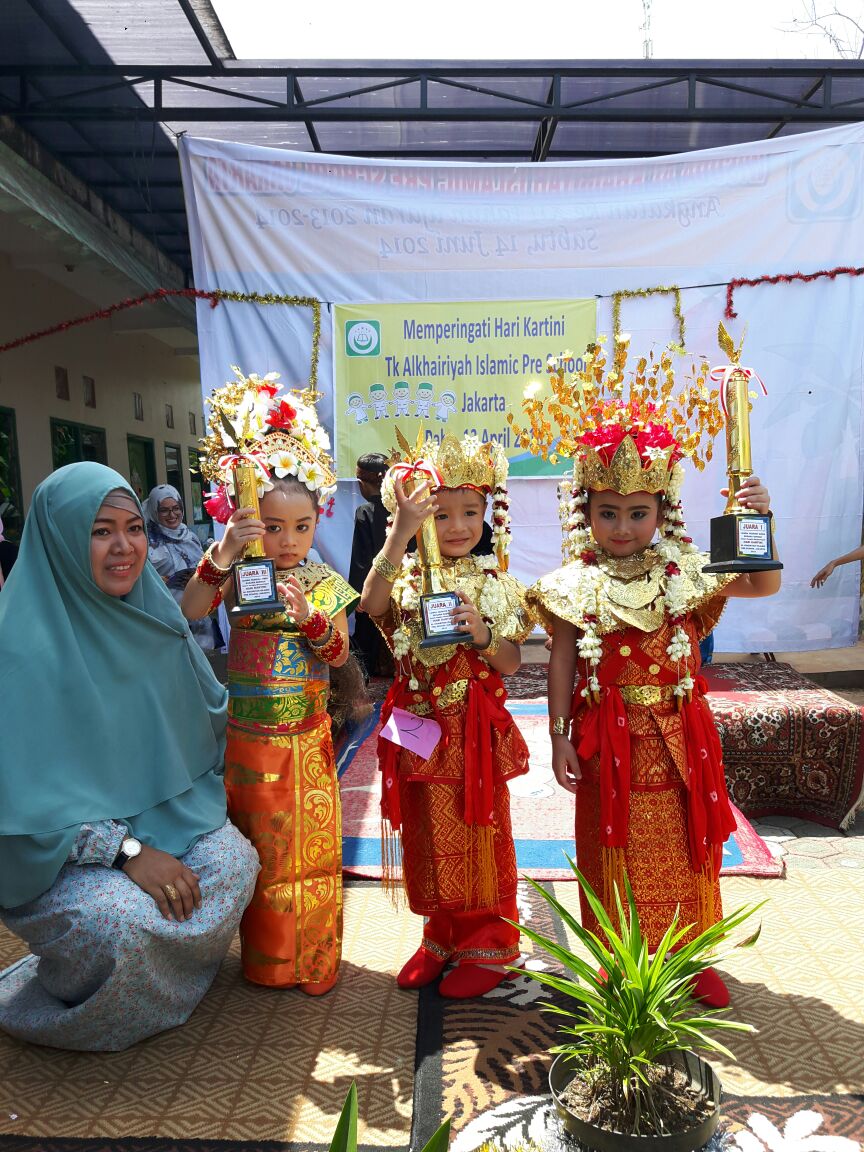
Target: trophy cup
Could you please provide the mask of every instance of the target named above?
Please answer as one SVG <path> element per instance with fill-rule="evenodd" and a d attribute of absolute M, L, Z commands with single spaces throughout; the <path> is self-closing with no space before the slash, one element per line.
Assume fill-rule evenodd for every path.
<path fill-rule="evenodd" d="M 416 535 L 418 554 L 421 566 L 422 590 L 420 597 L 420 614 L 424 638 L 419 644 L 420 649 L 468 642 L 470 638 L 453 624 L 451 612 L 462 603 L 457 593 L 444 587 L 442 575 L 442 559 L 433 515 L 429 515 L 424 521 Z M 416 487 L 415 474 L 411 474 L 404 480 L 404 490 L 408 496 Z"/>
<path fill-rule="evenodd" d="M 710 520 L 710 562 L 702 570 L 711 573 L 738 573 L 782 569 L 783 565 L 774 556 L 770 515 L 756 513 L 738 504 L 738 493 L 743 480 L 752 474 L 750 425 L 749 420 L 749 370 L 740 366 L 741 343 L 737 349 L 721 321 L 718 331 L 719 346 L 729 355 L 731 364 L 715 371 L 723 373 L 721 398 L 726 418 L 726 438 L 728 497 L 724 513 Z"/>
<path fill-rule="evenodd" d="M 265 556 L 262 541 L 256 539 L 247 544 L 242 558 L 236 561 L 233 566 L 235 604 L 230 611 L 231 617 L 273 613 L 285 610 L 277 591 L 275 565 L 273 560 Z M 235 501 L 238 508 L 252 507 L 256 518 L 260 516 L 257 482 L 257 473 L 254 465 L 240 461 L 233 468 Z"/>

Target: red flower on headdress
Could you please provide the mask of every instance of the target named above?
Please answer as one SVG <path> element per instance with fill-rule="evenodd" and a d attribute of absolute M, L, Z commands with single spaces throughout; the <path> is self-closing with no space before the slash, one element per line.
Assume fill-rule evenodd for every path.
<path fill-rule="evenodd" d="M 235 510 L 226 488 L 223 484 L 216 492 L 208 495 L 204 500 L 204 508 L 208 516 L 219 523 L 226 524 Z"/>
<path fill-rule="evenodd" d="M 271 409 L 266 418 L 266 423 L 272 428 L 276 429 L 281 428 L 290 429 L 297 417 L 297 409 L 285 400 L 281 400 L 278 406 Z"/>
<path fill-rule="evenodd" d="M 628 428 L 616 421 L 601 424 L 597 427 L 586 432 L 579 438 L 579 442 L 594 449 L 606 467 L 610 466 L 615 453 L 625 437 L 628 433 Z"/>
<path fill-rule="evenodd" d="M 281 386 L 269 381 L 263 380 L 258 385 L 257 390 L 259 394 L 265 393 L 272 399 L 278 392 Z"/>
<path fill-rule="evenodd" d="M 627 417 L 626 422 L 611 420 L 602 423 L 580 436 L 578 442 L 594 449 L 604 465 L 610 468 L 614 455 L 627 435 L 634 440 L 642 465 L 646 468 L 651 465 L 652 450 L 674 449 L 670 456 L 670 465 L 680 459 L 682 454 L 674 437 L 668 428 L 661 424 L 642 421 L 633 409 L 622 409 L 622 415 Z"/>
<path fill-rule="evenodd" d="M 665 567 L 665 574 L 668 576 L 675 576 L 680 575 L 681 571 L 678 565 L 673 562 L 668 562 Z"/>

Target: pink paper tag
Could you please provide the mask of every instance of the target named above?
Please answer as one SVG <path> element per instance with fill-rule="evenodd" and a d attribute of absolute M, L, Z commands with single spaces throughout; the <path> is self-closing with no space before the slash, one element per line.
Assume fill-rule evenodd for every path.
<path fill-rule="evenodd" d="M 430 757 L 441 736 L 441 726 L 434 720 L 422 717 L 394 706 L 391 716 L 381 730 L 380 735 L 397 745 L 417 754 L 421 759 L 426 760 Z"/>

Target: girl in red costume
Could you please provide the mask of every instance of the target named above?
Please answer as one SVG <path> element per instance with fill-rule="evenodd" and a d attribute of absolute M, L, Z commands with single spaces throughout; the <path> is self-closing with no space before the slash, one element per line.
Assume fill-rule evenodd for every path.
<path fill-rule="evenodd" d="M 725 785 L 720 742 L 703 692 L 698 643 L 716 625 L 728 597 L 761 597 L 779 590 L 779 571 L 716 575 L 701 570 L 708 561 L 686 534 L 680 500 L 683 455 L 695 455 L 701 433 L 713 434 L 719 426 L 706 399 L 695 434 L 685 404 L 676 412 L 671 396 L 671 358 L 663 356 L 641 396 L 632 383 L 628 403 L 622 401 L 620 382 L 611 400 L 599 401 L 603 362 L 597 345 L 584 373 L 594 381 L 593 408 L 578 413 L 566 451 L 575 459 L 572 479 L 562 486 L 562 519 L 565 530 L 565 566 L 539 581 L 528 594 L 553 635 L 548 694 L 554 772 L 561 787 L 576 795 L 576 846 L 579 866 L 615 921 L 614 885 L 623 893 L 624 871 L 632 884 L 643 934 L 652 948 L 657 945 L 680 907 L 680 923 L 701 932 L 722 917 L 718 878 L 723 844 L 735 827 Z M 694 985 L 694 995 L 711 1006 L 725 1007 L 729 993 L 716 971 L 708 968 Z M 756 476 L 750 476 L 737 492 L 740 506 L 761 514 L 769 511 L 769 493 Z M 614 382 L 622 381 L 627 349 L 623 340 L 616 349 Z M 582 922 L 597 932 L 597 923 L 583 898 Z M 645 396 L 667 397 L 659 408 Z"/>

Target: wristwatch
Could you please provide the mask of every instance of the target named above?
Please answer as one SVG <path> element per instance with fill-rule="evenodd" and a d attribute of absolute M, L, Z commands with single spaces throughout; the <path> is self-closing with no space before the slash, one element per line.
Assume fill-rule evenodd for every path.
<path fill-rule="evenodd" d="M 142 845 L 139 840 L 131 836 L 126 836 L 121 843 L 119 852 L 113 862 L 112 867 L 121 870 L 131 860 L 138 856 L 142 849 Z"/>

